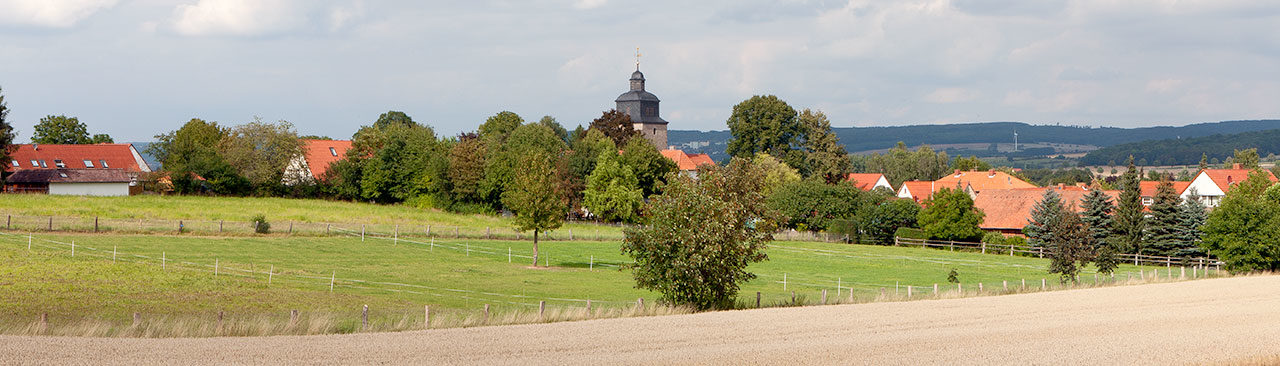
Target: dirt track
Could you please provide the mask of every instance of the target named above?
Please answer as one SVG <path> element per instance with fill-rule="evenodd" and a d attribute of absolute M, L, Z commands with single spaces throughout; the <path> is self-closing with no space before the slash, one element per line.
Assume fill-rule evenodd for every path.
<path fill-rule="evenodd" d="M 289 363 L 354 364 L 388 363 L 395 364 L 583 364 L 587 363 L 664 364 L 1160 364 L 1213 363 L 1280 354 L 1280 275 L 962 299 L 723 312 L 663 317 L 618 319 L 537 325 L 491 327 L 380 334 L 197 339 L 113 339 L 0 336 L 0 364 L 18 363 L 269 364 Z"/>

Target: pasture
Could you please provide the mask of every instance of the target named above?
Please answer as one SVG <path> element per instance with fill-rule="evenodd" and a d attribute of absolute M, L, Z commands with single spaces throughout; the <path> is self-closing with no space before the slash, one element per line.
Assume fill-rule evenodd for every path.
<path fill-rule="evenodd" d="M 590 299 L 595 317 L 636 315 L 628 312 L 640 297 L 652 304 L 658 294 L 635 288 L 617 241 L 571 241 L 541 242 L 539 267 L 530 267 L 531 241 L 400 238 L 350 235 L 323 237 L 217 237 L 211 236 L 32 233 L 29 251 L 27 233 L 7 232 L 0 236 L 0 252 L 6 265 L 0 267 L 0 311 L 9 333 L 21 333 L 39 313 L 66 320 L 90 319 L 110 323 L 102 328 L 123 328 L 134 311 L 179 319 L 208 318 L 218 310 L 237 315 L 237 319 L 274 317 L 279 321 L 290 309 L 323 316 L 314 330 L 243 330 L 243 334 L 346 333 L 358 329 L 361 305 L 369 304 L 376 330 L 412 329 L 421 320 L 424 304 L 436 310 L 438 326 L 466 326 L 492 323 L 479 318 L 485 304 L 498 322 L 528 322 L 542 301 L 563 320 L 587 317 L 582 311 Z M 949 270 L 956 269 L 966 294 L 974 294 L 982 284 L 986 294 L 1001 293 L 1004 281 L 1016 289 L 1023 279 L 1036 290 L 1044 277 L 1052 288 L 1057 284 L 1045 271 L 1047 259 L 930 249 L 785 241 L 769 245 L 769 260 L 748 268 L 759 277 L 742 285 L 740 306 L 754 307 L 756 291 L 761 293 L 763 306 L 791 306 L 794 291 L 800 303 L 818 303 L 824 289 L 832 302 L 861 302 L 904 298 L 909 285 L 917 298 L 931 298 L 934 283 L 945 293 L 955 291 L 958 285 L 946 283 Z M 212 334 L 210 332 L 158 332 L 156 336 Z M 1137 267 L 1121 266 L 1122 276 Z M 1091 271 L 1081 278 L 1092 283 Z M 102 334 L 131 334 L 104 330 Z"/>

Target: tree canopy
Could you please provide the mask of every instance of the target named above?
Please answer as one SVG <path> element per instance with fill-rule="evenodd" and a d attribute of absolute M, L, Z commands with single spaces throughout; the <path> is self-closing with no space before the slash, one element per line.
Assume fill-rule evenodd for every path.
<path fill-rule="evenodd" d="M 1262 271 L 1280 271 L 1280 188 L 1276 188 L 1264 173 L 1256 170 L 1244 181 L 1237 184 L 1224 198 L 1219 206 L 1212 211 L 1203 227 L 1204 236 L 1202 246 L 1207 250 L 1225 262 L 1228 270 L 1236 273 Z"/>
<path fill-rule="evenodd" d="M 774 156 L 794 167 L 803 165 L 803 156 L 796 149 L 799 145 L 799 138 L 803 131 L 795 110 L 784 101 L 773 95 L 757 95 L 735 105 L 727 122 L 732 138 L 728 143 L 726 152 L 731 156 L 750 159 L 758 152 L 764 152 Z"/>
<path fill-rule="evenodd" d="M 735 158 L 727 166 L 705 169 L 696 180 L 688 176 L 674 175 L 665 190 L 652 198 L 645 208 L 646 220 L 643 225 L 623 230 L 626 234 L 621 251 L 636 262 L 630 266 L 638 288 L 658 291 L 666 303 L 690 305 L 698 309 L 731 308 L 741 283 L 757 277 L 746 270 L 748 265 L 767 260 L 765 249 L 776 229 L 781 216 L 763 205 L 762 182 L 758 177 L 764 173 L 744 159 Z"/>
<path fill-rule="evenodd" d="M 601 116 L 590 122 L 589 129 L 598 131 L 613 141 L 615 146 L 623 146 L 633 137 L 640 135 L 635 129 L 629 115 L 615 109 L 611 109 L 603 112 Z"/>
<path fill-rule="evenodd" d="M 567 207 L 563 199 L 563 195 L 556 179 L 552 157 L 544 152 L 534 151 L 528 155 L 523 156 L 517 165 L 521 174 L 517 174 L 509 189 L 502 194 L 503 205 L 515 212 L 513 224 L 517 231 L 533 231 L 533 265 L 536 266 L 538 261 L 538 233 L 556 229 L 561 226 L 566 215 Z"/>
<path fill-rule="evenodd" d="M 984 214 L 974 206 L 972 198 L 962 190 L 944 188 L 934 193 L 931 198 L 925 200 L 924 204 L 925 208 L 919 212 L 917 220 L 919 225 L 930 238 L 944 240 L 967 241 L 977 241 L 982 238 L 983 233 L 979 226 L 982 221 Z"/>
<path fill-rule="evenodd" d="M 33 130 L 32 143 L 39 144 L 79 144 L 109 143 L 113 140 L 107 134 L 99 134 L 90 136 L 86 125 L 75 117 L 70 117 L 63 115 L 50 115 L 42 118 Z"/>

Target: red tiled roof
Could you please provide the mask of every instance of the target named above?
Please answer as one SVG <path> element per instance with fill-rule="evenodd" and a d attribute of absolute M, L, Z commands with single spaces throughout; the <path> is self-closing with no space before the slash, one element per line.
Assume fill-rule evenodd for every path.
<path fill-rule="evenodd" d="M 10 176 L 6 181 L 12 183 L 128 183 L 132 181 L 130 175 L 122 169 L 21 169 Z"/>
<path fill-rule="evenodd" d="M 1251 170 L 1245 169 L 1206 169 L 1201 172 L 1205 174 L 1224 192 L 1228 192 L 1233 185 L 1247 179 Z M 1272 172 L 1263 170 L 1272 182 L 1276 182 L 1278 180 Z"/>
<path fill-rule="evenodd" d="M 875 185 L 884 175 L 879 173 L 849 173 L 846 178 L 846 180 L 861 190 L 866 191 L 871 191 Z"/>
<path fill-rule="evenodd" d="M 911 193 L 912 199 L 918 202 L 930 197 L 934 189 L 934 182 L 930 181 L 906 181 L 901 185 Z"/>
<path fill-rule="evenodd" d="M 1034 185 L 1001 171 L 991 170 L 989 171 L 958 171 L 943 177 L 935 182 L 935 189 L 939 189 L 944 187 L 951 188 L 958 188 L 963 189 L 967 186 L 971 186 L 974 191 L 979 192 L 986 190 L 997 189 L 1038 188 Z"/>
<path fill-rule="evenodd" d="M 21 144 L 11 153 L 12 160 L 16 161 L 17 165 L 13 167 L 13 162 L 3 162 L 7 171 L 31 169 L 57 169 L 56 161 L 61 159 L 66 169 L 120 169 L 131 173 L 150 172 L 150 169 L 138 154 L 131 144 L 87 144 L 81 145 L 59 144 Z M 43 160 L 44 166 L 33 166 L 32 160 L 37 161 L 37 165 Z M 91 166 L 85 164 L 86 159 L 90 162 Z M 107 166 L 102 166 L 105 160 Z"/>
<path fill-rule="evenodd" d="M 352 146 L 352 141 L 348 140 L 303 140 L 303 146 L 302 150 L 303 156 L 314 178 L 318 180 L 324 175 L 330 165 L 337 161 L 345 159 L 346 153 Z"/>
<path fill-rule="evenodd" d="M 1142 197 L 1153 197 L 1157 194 L 1158 187 L 1161 182 L 1157 181 L 1140 181 L 1140 193 Z M 1172 182 L 1175 193 L 1179 196 L 1183 194 L 1191 184 L 1191 182 L 1174 181 Z"/>
<path fill-rule="evenodd" d="M 697 170 L 699 166 L 706 165 L 715 166 L 714 161 L 706 154 L 687 154 L 681 150 L 667 149 L 659 152 L 664 156 L 676 163 L 679 171 L 688 171 Z"/>
<path fill-rule="evenodd" d="M 1073 208 L 1077 212 L 1081 212 L 1082 200 L 1089 192 L 1081 189 L 1058 189 L 1056 187 L 1031 189 L 996 189 L 979 192 L 974 199 L 974 205 L 985 214 L 981 228 L 990 230 L 999 229 L 1020 229 L 1027 225 L 1031 217 L 1031 211 L 1035 204 L 1042 199 L 1045 191 L 1049 189 L 1056 189 L 1065 206 Z M 1103 191 L 1115 201 L 1119 195 L 1119 191 Z"/>

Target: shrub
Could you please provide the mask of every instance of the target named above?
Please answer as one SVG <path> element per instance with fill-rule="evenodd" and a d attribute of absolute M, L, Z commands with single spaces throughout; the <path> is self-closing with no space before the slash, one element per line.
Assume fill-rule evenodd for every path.
<path fill-rule="evenodd" d="M 266 234 L 270 232 L 270 223 L 266 220 L 265 215 L 259 214 L 254 216 L 252 220 L 254 223 L 254 229 L 256 233 L 262 234 Z"/>
<path fill-rule="evenodd" d="M 896 230 L 894 235 L 899 238 L 923 240 L 928 239 L 928 237 L 923 230 L 915 228 L 905 227 L 901 227 Z"/>
<path fill-rule="evenodd" d="M 1004 245 L 1006 244 L 1006 240 L 1004 235 L 999 232 L 994 231 L 990 231 L 985 234 L 982 239 L 983 243 L 991 244 Z"/>

